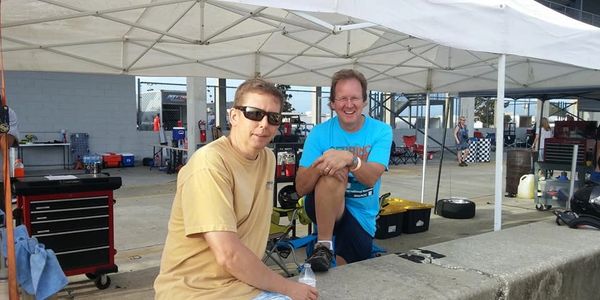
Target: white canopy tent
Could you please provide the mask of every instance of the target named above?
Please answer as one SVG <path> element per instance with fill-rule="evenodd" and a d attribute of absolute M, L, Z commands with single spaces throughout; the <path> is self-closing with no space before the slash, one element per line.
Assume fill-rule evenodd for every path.
<path fill-rule="evenodd" d="M 24 70 L 105 73 L 156 76 L 204 76 L 243 79 L 257 75 L 276 82 L 314 86 L 327 86 L 332 73 L 341 68 L 354 68 L 366 74 L 371 89 L 392 92 L 418 92 L 429 91 L 452 92 L 496 88 L 497 69 L 496 64 L 499 54 L 507 54 L 506 88 L 536 88 L 597 84 L 599 78 L 600 58 L 597 54 L 600 47 L 600 29 L 568 18 L 533 1 L 517 0 L 404 1 L 392 0 L 363 1 L 325 0 L 298 1 L 290 0 L 269 1 L 251 0 L 229 1 L 161 0 L 3 0 L 2 5 L 2 26 L 4 61 L 6 70 Z"/>
<path fill-rule="evenodd" d="M 393 92 L 453 92 L 490 89 L 498 89 L 497 124 L 502 124 L 504 88 L 534 88 L 596 85 L 600 80 L 600 29 L 572 20 L 533 1 L 519 0 L 453 0 L 441 1 L 389 0 L 367 1 L 339 0 L 274 1 L 256 0 L 221 1 L 216 0 L 3 0 L 2 4 L 2 42 L 5 70 L 18 70 L 104 73 L 154 76 L 204 76 L 241 79 L 258 76 L 280 83 L 321 86 L 329 85 L 330 75 L 341 68 L 354 68 L 366 74 L 371 89 Z M 495 229 L 500 229 L 500 207 L 502 199 L 502 131 L 498 128 L 496 164 L 496 212 Z"/>

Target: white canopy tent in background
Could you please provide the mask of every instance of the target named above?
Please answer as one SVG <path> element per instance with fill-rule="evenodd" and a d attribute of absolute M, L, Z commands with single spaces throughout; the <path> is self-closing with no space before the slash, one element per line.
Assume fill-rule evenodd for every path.
<path fill-rule="evenodd" d="M 270 1 L 250 0 L 237 1 L 153 0 L 3 0 L 2 5 L 3 50 L 6 70 L 52 71 L 125 74 L 152 76 L 202 76 L 243 79 L 258 75 L 275 82 L 314 86 L 328 86 L 331 73 L 342 68 L 353 67 L 368 76 L 370 89 L 394 92 L 422 92 L 426 90 L 452 92 L 496 88 L 496 79 L 498 54 L 507 54 L 507 88 L 583 86 L 598 83 L 598 72 L 591 70 L 600 68 L 600 29 L 571 19 L 530 0 L 455 0 L 440 1 L 388 0 L 366 1 L 322 0 L 303 1 L 287 0 Z"/>
<path fill-rule="evenodd" d="M 390 92 L 456 92 L 474 90 L 498 89 L 497 124 L 503 123 L 503 88 L 534 88 L 596 85 L 600 80 L 600 29 L 568 18 L 531 0 L 427 0 L 382 0 L 374 1 L 332 0 L 280 1 L 242 0 L 237 1 L 201 0 L 3 0 L 2 4 L 2 40 L 5 70 L 19 70 L 125 74 L 151 76 L 201 76 L 242 79 L 259 76 L 278 83 L 320 86 L 328 86 L 331 74 L 342 68 L 355 68 L 366 75 L 371 89 Z M 495 230 L 501 229 L 500 208 L 502 198 L 502 130 L 497 129 Z"/>

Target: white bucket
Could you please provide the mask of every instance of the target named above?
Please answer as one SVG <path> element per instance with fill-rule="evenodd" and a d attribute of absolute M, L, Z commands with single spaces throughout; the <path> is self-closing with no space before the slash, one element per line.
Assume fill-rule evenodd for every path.
<path fill-rule="evenodd" d="M 535 178 L 533 174 L 526 174 L 521 177 L 519 182 L 518 189 L 517 197 L 520 198 L 532 199 L 534 198 L 535 186 Z"/>

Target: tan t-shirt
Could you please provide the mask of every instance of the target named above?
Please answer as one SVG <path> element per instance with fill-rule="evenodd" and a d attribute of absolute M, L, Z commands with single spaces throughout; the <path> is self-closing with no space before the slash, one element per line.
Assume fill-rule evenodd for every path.
<path fill-rule="evenodd" d="M 168 226 L 168 233 L 162 256 L 160 271 L 154 285 L 157 299 L 248 299 L 260 294 L 259 290 L 235 278 L 218 265 L 215 257 L 204 238 L 194 234 L 215 231 L 227 231 L 236 232 L 242 243 L 261 259 L 264 253 L 268 236 L 272 207 L 273 183 L 275 160 L 273 152 L 268 149 L 261 151 L 256 160 L 248 160 L 235 150 L 227 138 L 223 137 L 203 147 L 193 155 L 179 173 L 177 180 L 177 189 Z"/>

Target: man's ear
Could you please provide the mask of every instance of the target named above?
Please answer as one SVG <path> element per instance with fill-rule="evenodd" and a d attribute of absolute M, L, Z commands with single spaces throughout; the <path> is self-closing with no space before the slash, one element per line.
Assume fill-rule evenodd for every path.
<path fill-rule="evenodd" d="M 231 108 L 229 112 L 229 119 L 232 126 L 235 124 L 237 124 L 239 116 L 238 112 L 240 112 L 239 110 L 232 108 Z"/>

